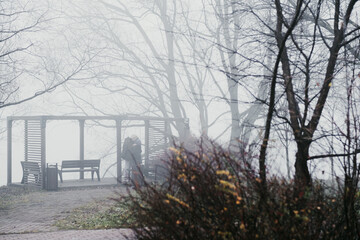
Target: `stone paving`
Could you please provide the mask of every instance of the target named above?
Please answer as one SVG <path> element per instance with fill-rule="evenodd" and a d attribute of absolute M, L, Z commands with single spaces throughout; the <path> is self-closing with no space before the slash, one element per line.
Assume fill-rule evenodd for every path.
<path fill-rule="evenodd" d="M 107 230 L 76 230 L 60 231 L 48 232 L 34 233 L 18 234 L 0 235 L 0 240 L 116 240 L 120 240 L 131 239 L 132 235 L 130 229 L 109 229 Z"/>
<path fill-rule="evenodd" d="M 0 239 L 126 239 L 120 237 L 125 233 L 130 234 L 131 230 L 122 229 L 81 231 L 60 231 L 54 225 L 56 220 L 64 218 L 74 208 L 79 207 L 93 201 L 100 201 L 105 200 L 110 197 L 116 192 L 125 192 L 125 187 L 103 187 L 94 189 L 81 189 L 63 190 L 55 192 L 32 192 L 23 196 L 19 197 L 10 209 L 6 211 L 0 211 Z"/>

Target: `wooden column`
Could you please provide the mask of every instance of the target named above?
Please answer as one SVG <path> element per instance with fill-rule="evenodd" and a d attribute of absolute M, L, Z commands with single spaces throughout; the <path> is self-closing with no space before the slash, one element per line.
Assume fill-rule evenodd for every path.
<path fill-rule="evenodd" d="M 149 165 L 149 139 L 150 141 L 149 134 L 149 130 L 150 124 L 149 120 L 145 120 L 145 144 L 144 142 L 145 146 L 145 169 L 148 169 Z"/>
<path fill-rule="evenodd" d="M 10 185 L 12 182 L 12 120 L 9 120 L 8 118 L 7 123 L 7 185 Z"/>
<path fill-rule="evenodd" d="M 46 189 L 46 120 L 42 118 L 41 119 L 41 163 L 42 181 L 42 188 L 45 189 Z"/>
<path fill-rule="evenodd" d="M 80 161 L 83 161 L 84 159 L 84 130 L 85 120 L 79 120 L 80 134 Z M 84 179 L 84 172 L 80 172 L 80 179 Z"/>
<path fill-rule="evenodd" d="M 167 148 L 169 145 L 170 140 L 171 142 L 170 138 L 169 129 L 170 131 L 169 126 L 170 126 L 168 121 L 166 119 L 164 122 L 164 135 L 163 133 L 165 140 L 164 138 L 164 142 Z"/>
<path fill-rule="evenodd" d="M 24 135 L 25 133 L 24 140 L 24 148 L 25 146 L 24 153 L 24 161 L 28 161 L 28 120 L 25 120 L 24 125 L 25 130 Z"/>
<path fill-rule="evenodd" d="M 117 155 L 117 179 L 118 183 L 121 183 L 122 177 L 122 167 L 121 150 L 121 120 L 117 119 L 116 122 L 116 133 Z"/>

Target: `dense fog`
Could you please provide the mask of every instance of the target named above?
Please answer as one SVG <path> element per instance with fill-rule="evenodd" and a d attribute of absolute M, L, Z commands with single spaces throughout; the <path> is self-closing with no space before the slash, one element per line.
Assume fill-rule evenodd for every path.
<path fill-rule="evenodd" d="M 257 169 L 261 148 L 266 141 L 267 170 L 291 178 L 295 173 L 296 154 L 306 147 L 305 157 L 330 155 L 305 162 L 311 175 L 327 180 L 342 173 L 346 160 L 342 157 L 351 155 L 358 150 L 358 121 L 359 113 L 357 108 L 359 71 L 359 19 L 356 13 L 347 18 L 348 3 L 343 2 L 340 7 L 339 19 L 333 19 L 334 7 L 331 3 L 320 5 L 312 1 L 303 7 L 298 19 L 294 14 L 296 1 L 288 1 L 283 11 L 284 23 L 281 27 L 277 21 L 275 4 L 267 0 L 233 1 L 212 0 L 206 1 L 161 0 L 143 1 L 104 0 L 100 1 L 43 0 L 31 1 L 8 0 L 0 2 L 0 7 L 4 14 L 0 16 L 1 26 L 0 84 L 1 118 L 0 185 L 5 185 L 7 164 L 6 151 L 6 117 L 12 116 L 56 115 L 89 116 L 129 115 L 189 119 L 190 135 L 194 137 L 205 136 L 235 151 L 245 151 L 253 156 L 252 163 Z M 49 121 L 47 130 L 46 158 L 49 163 L 59 163 L 64 159 L 79 159 L 79 130 L 77 121 Z M 115 123 L 110 121 L 85 121 L 85 157 L 103 158 L 104 170 L 115 162 Z M 24 122 L 13 121 L 13 182 L 19 182 L 22 174 L 20 163 L 24 156 Z M 131 126 L 122 132 L 123 137 L 136 134 L 144 141 L 145 133 L 143 128 Z M 172 135 L 182 137 L 183 126 L 178 122 L 170 126 Z M 116 169 L 110 168 L 107 176 L 114 176 Z M 332 56 L 337 56 L 332 70 L 330 61 Z M 352 11 L 360 10 L 358 3 Z M 344 37 L 339 44 L 334 40 Z M 286 58 L 282 54 L 285 45 Z M 345 25 L 344 35 L 340 34 Z"/>

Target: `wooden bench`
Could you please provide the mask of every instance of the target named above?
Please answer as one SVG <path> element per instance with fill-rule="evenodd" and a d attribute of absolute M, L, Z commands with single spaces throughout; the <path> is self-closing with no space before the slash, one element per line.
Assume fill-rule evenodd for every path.
<path fill-rule="evenodd" d="M 27 183 L 29 182 L 29 178 L 30 174 L 34 176 L 35 183 L 38 183 L 40 180 L 41 169 L 39 163 L 37 162 L 25 161 L 21 161 L 21 163 L 23 171 L 23 176 L 21 182 L 22 184 Z"/>
<path fill-rule="evenodd" d="M 91 172 L 92 179 L 93 181 L 94 176 L 94 172 L 96 172 L 98 177 L 98 181 L 100 181 L 99 171 L 100 167 L 100 159 L 95 159 L 93 160 L 63 160 L 61 166 L 61 167 L 58 171 L 58 173 L 60 177 L 61 182 L 63 182 L 62 173 L 65 172 Z"/>

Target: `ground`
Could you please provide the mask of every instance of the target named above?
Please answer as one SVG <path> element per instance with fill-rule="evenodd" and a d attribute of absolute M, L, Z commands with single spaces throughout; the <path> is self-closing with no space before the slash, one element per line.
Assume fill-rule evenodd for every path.
<path fill-rule="evenodd" d="M 63 190 L 54 192 L 38 191 L 32 191 L 28 194 L 20 195 L 13 199 L 10 205 L 0 209 L 0 239 L 90 239 L 113 239 L 116 235 L 118 240 L 124 232 L 129 234 L 130 230 L 113 230 L 65 231 L 58 232 L 60 229 L 54 225 L 56 221 L 64 218 L 70 214 L 73 209 L 93 202 L 99 203 L 112 201 L 108 199 L 117 192 L 124 193 L 125 187 L 103 187 L 93 189 L 88 188 L 84 189 L 77 189 Z"/>

